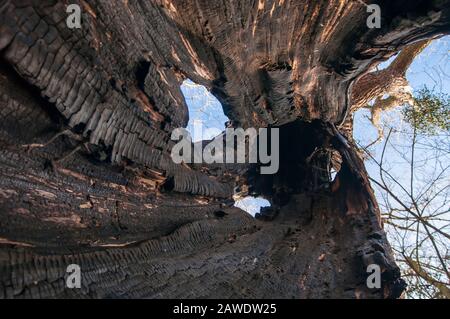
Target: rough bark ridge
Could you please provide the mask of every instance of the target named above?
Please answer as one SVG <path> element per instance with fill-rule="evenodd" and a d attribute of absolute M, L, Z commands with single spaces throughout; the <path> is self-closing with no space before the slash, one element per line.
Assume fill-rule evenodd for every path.
<path fill-rule="evenodd" d="M 363 1 L 301 1 L 297 0 L 253 1 L 129 1 L 83 0 L 64 1 L 0 0 L 0 145 L 0 298 L 41 297 L 288 297 L 330 297 L 363 298 L 398 297 L 403 287 L 382 227 L 377 206 L 363 164 L 352 145 L 337 130 L 348 116 L 352 85 L 374 65 L 410 43 L 449 33 L 449 1 L 381 1 L 382 29 L 368 29 L 366 7 Z M 171 129 L 187 125 L 188 111 L 179 86 L 186 77 L 206 86 L 221 101 L 234 126 L 252 127 L 279 126 L 281 131 L 280 172 L 273 176 L 259 176 L 258 167 L 245 165 L 199 166 L 176 165 L 170 160 Z M 243 193 L 266 194 L 274 205 L 255 220 L 231 205 L 234 186 L 244 189 Z M 367 264 L 378 263 L 383 269 L 383 289 L 369 290 L 365 283 Z M 66 24 L 66 5 L 77 2 L 82 8 L 82 29 L 69 29 Z M 82 289 L 65 288 L 66 267 L 75 262 L 82 268 Z M 329 177 L 331 153 L 338 152 L 343 162 L 334 182 Z"/>

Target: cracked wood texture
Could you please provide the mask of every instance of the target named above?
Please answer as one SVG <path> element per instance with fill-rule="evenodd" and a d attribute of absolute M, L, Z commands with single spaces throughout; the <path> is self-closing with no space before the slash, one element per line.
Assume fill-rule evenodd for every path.
<path fill-rule="evenodd" d="M 365 1 L 337 0 L 196 0 L 126 0 L 0 0 L 0 298 L 196 298 L 200 297 L 297 298 L 398 298 L 404 287 L 380 221 L 379 210 L 363 164 L 354 145 L 338 132 L 350 115 L 352 88 L 371 68 L 411 43 L 441 36 L 450 30 L 450 4 L 446 0 L 377 1 L 381 8 L 382 28 L 368 29 Z M 188 124 L 188 109 L 179 86 L 186 77 L 207 87 L 220 101 L 233 127 L 281 127 L 280 171 L 272 176 L 259 176 L 257 165 L 177 165 L 170 160 L 172 129 Z M 264 194 L 273 204 L 255 219 L 233 206 L 232 194 Z M 65 288 L 66 267 L 74 262 L 82 267 L 82 289 Z M 366 265 L 376 263 L 382 267 L 382 289 L 366 288 Z M 68 29 L 66 7 L 74 2 L 82 8 L 82 29 Z M 329 180 L 330 150 L 340 155 L 342 163 L 335 181 Z"/>

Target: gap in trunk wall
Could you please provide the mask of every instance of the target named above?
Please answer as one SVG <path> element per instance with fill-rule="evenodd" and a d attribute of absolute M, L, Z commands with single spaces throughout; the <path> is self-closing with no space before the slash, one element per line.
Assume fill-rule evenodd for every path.
<path fill-rule="evenodd" d="M 221 134 L 225 128 L 225 123 L 230 120 L 224 114 L 222 105 L 208 89 L 202 85 L 197 84 L 188 78 L 181 86 L 181 90 L 185 98 L 189 111 L 189 122 L 187 128 L 192 137 L 194 143 L 203 140 L 209 140 Z"/>

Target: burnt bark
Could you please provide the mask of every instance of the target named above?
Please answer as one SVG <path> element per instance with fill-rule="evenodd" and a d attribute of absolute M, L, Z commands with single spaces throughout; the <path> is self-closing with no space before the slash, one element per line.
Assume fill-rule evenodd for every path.
<path fill-rule="evenodd" d="M 132 1 L 74 0 L 82 9 L 82 29 L 68 29 L 66 22 L 68 1 L 0 0 L 0 147 L 0 298 L 53 297 L 95 298 L 168 297 L 397 298 L 404 288 L 379 217 L 379 211 L 363 164 L 354 145 L 338 132 L 350 114 L 352 85 L 374 65 L 411 43 L 450 32 L 449 1 L 378 1 L 382 10 L 382 29 L 368 29 L 366 6 L 360 1 Z M 257 166 L 219 165 L 213 167 L 177 165 L 170 159 L 172 129 L 187 126 L 188 110 L 179 86 L 186 77 L 206 86 L 220 100 L 234 127 L 279 127 L 281 131 L 280 171 L 272 176 L 260 176 Z M 273 209 L 254 219 L 232 205 L 233 189 L 238 185 L 249 193 L 264 194 L 273 202 Z M 382 289 L 369 290 L 366 285 L 366 265 L 375 263 L 382 267 Z M 77 263 L 82 269 L 82 289 L 66 289 L 67 265 Z M 342 159 L 337 177 L 331 182 L 329 172 L 334 152 Z"/>

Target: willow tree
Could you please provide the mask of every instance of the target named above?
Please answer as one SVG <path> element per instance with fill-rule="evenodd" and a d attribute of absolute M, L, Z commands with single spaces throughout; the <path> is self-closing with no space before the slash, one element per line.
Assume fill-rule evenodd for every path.
<path fill-rule="evenodd" d="M 359 82 L 374 66 L 410 44 L 438 37 L 450 31 L 450 4 L 446 0 L 379 1 L 371 7 L 367 1 L 333 0 L 185 1 L 29 0 L 0 0 L 0 115 L 0 297 L 14 298 L 25 297 L 175 297 L 396 298 L 405 289 L 380 221 L 379 210 L 363 164 L 350 136 L 344 137 L 355 101 L 365 101 L 384 81 L 370 81 L 369 85 Z M 179 86 L 186 77 L 208 88 L 221 102 L 232 127 L 280 127 L 280 170 L 274 175 L 260 175 L 258 165 L 199 165 L 175 164 L 170 157 L 172 130 L 187 125 L 188 110 Z M 272 208 L 256 220 L 232 205 L 235 188 L 242 193 L 263 194 L 272 202 Z M 372 263 L 382 267 L 382 288 L 370 289 L 366 286 L 367 268 Z M 67 266 L 75 263 L 81 267 L 81 289 L 70 289 L 66 286 Z M 77 26 L 76 11 L 70 4 L 79 5 L 82 19 Z M 331 181 L 330 170 L 333 165 L 340 171 Z M 376 23 L 378 7 L 381 21 Z"/>

